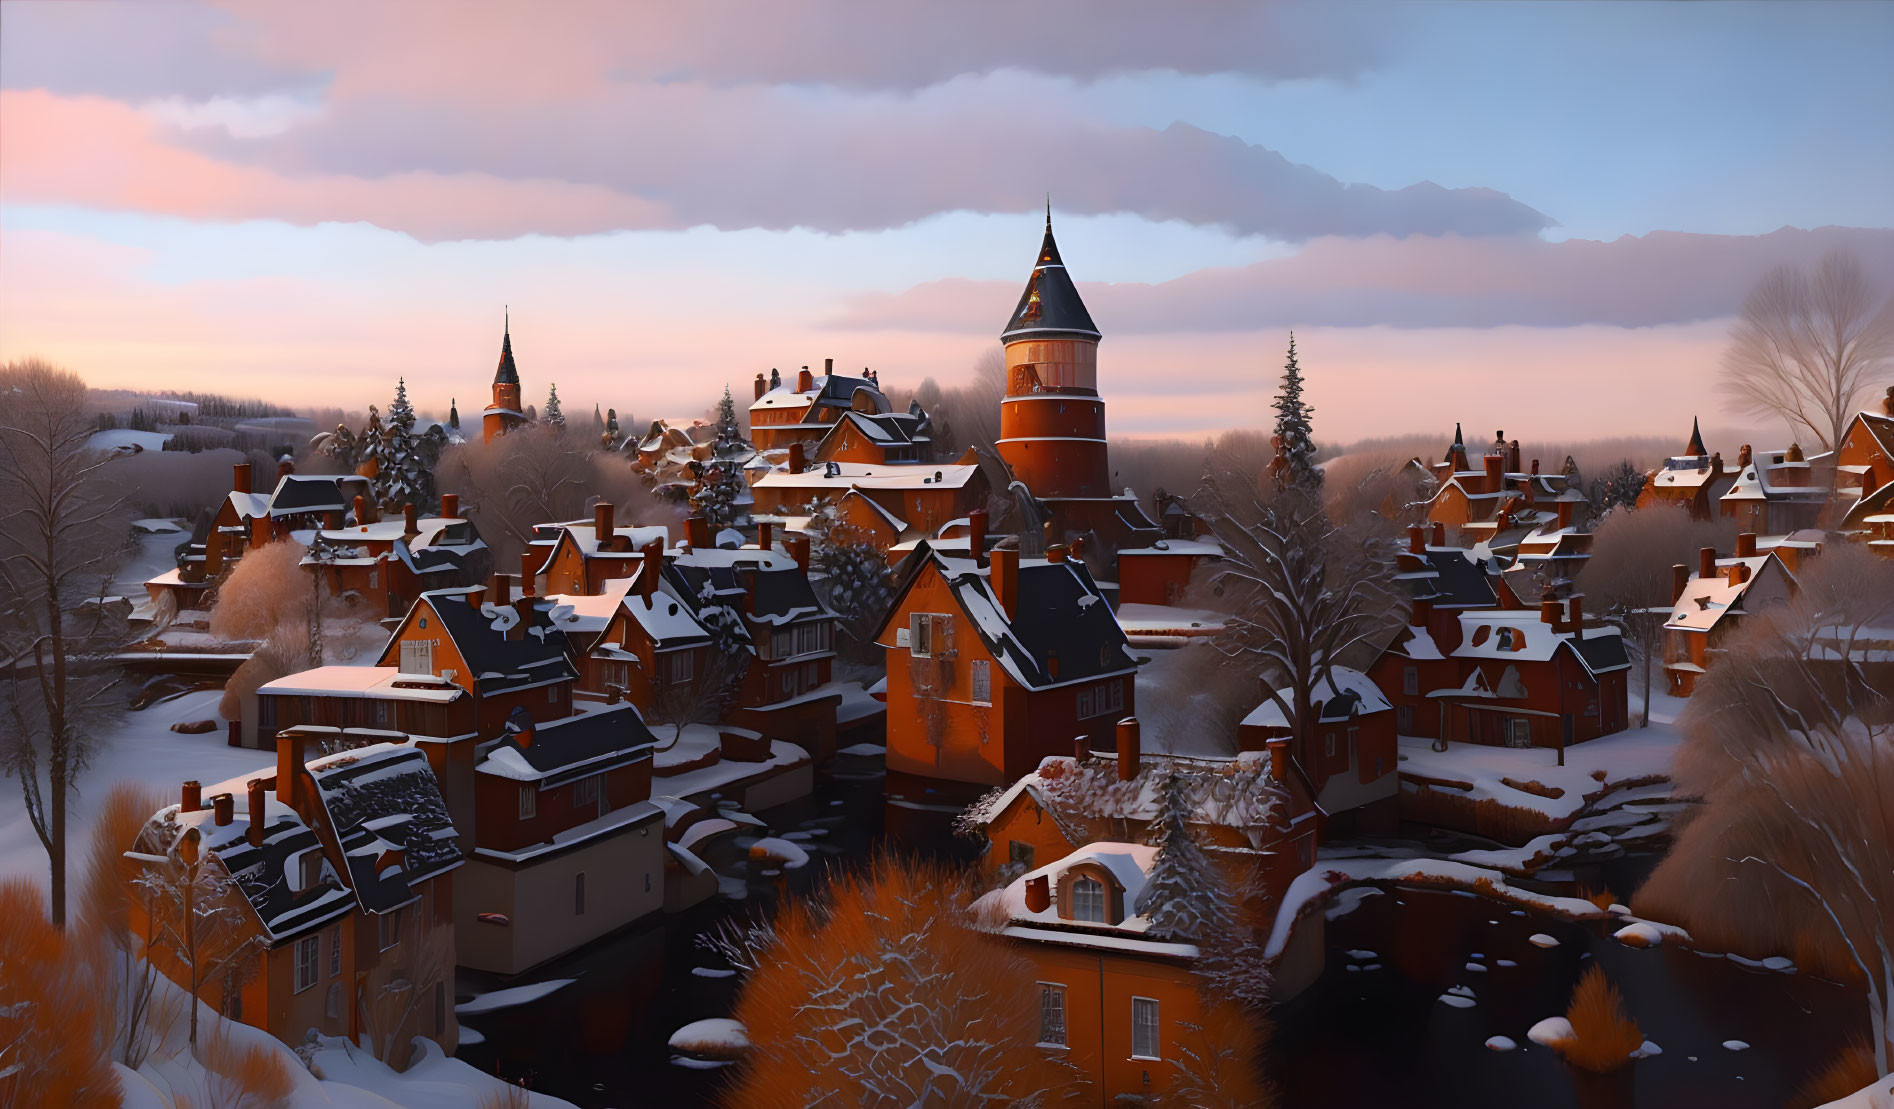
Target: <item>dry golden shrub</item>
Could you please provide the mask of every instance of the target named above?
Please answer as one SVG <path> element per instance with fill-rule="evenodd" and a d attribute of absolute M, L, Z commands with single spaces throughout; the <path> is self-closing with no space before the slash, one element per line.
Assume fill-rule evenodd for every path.
<path fill-rule="evenodd" d="M 1872 1051 L 1865 1037 L 1856 1037 L 1844 1045 L 1827 1066 L 1807 1080 L 1796 1092 L 1790 1103 L 1793 1109 L 1812 1109 L 1849 1096 L 1865 1088 L 1877 1078 Z"/>
<path fill-rule="evenodd" d="M 0 885 L 0 1045 L 0 1108 L 57 1105 L 85 1109 L 120 1106 L 119 1086 L 107 1054 L 103 1017 L 91 978 L 72 938 L 53 927 L 47 918 L 45 901 L 36 884 L 15 878 Z"/>
<path fill-rule="evenodd" d="M 1623 1066 L 1642 1045 L 1643 1036 L 1638 1026 L 1626 1013 L 1618 990 L 1608 982 L 1601 967 L 1593 963 L 1583 975 L 1574 991 L 1566 1016 L 1572 1027 L 1573 1037 L 1556 1047 L 1568 1062 L 1583 1069 L 1603 1073 Z"/>
<path fill-rule="evenodd" d="M 862 872 L 838 874 L 820 899 L 788 901 L 773 922 L 774 939 L 746 984 L 733 1015 L 745 1028 L 753 1047 L 727 1102 L 741 1109 L 834 1104 L 875 1108 L 925 1104 L 989 1104 L 1036 1099 L 1053 1104 L 1075 1084 L 1075 1072 L 1037 1047 L 1039 1008 L 1031 967 L 994 937 L 968 927 L 963 888 L 953 875 L 934 864 L 904 862 L 883 856 Z"/>
<path fill-rule="evenodd" d="M 216 1032 L 207 1039 L 201 1053 L 204 1066 L 215 1078 L 217 1109 L 287 1109 L 294 1090 L 293 1079 L 282 1053 L 260 1043 L 240 1045 L 232 1041 L 224 1022 L 219 1020 Z"/>

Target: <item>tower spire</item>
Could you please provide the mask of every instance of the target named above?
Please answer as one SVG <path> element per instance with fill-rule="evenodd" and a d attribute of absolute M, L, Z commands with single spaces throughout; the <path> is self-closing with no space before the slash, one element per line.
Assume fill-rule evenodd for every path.
<path fill-rule="evenodd" d="M 1051 216 L 1050 197 L 1049 192 L 1046 195 L 1046 229 L 1049 234 L 1051 228 Z"/>
<path fill-rule="evenodd" d="M 1685 449 L 1684 455 L 1694 457 L 1700 457 L 1708 453 L 1703 443 L 1697 418 L 1693 416 L 1693 427 L 1691 437 Z"/>

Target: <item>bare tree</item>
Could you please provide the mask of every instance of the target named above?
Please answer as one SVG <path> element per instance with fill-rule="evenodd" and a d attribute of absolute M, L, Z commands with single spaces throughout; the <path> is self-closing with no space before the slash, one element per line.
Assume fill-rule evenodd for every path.
<path fill-rule="evenodd" d="M 1736 530 L 1733 522 L 1694 521 L 1685 508 L 1661 503 L 1638 511 L 1623 506 L 1607 514 L 1595 533 L 1592 552 L 1577 580 L 1591 604 L 1590 610 L 1621 630 L 1625 642 L 1643 670 L 1643 726 L 1649 726 L 1653 664 L 1662 659 L 1664 630 L 1672 601 L 1674 564 L 1693 565 L 1697 550 L 1706 547 L 1729 548 Z"/>
<path fill-rule="evenodd" d="M 1722 660 L 1697 687 L 1679 723 L 1685 736 L 1672 773 L 1680 792 L 1699 795 L 1705 802 L 1637 897 L 1638 912 L 1687 924 L 1698 940 L 1756 953 L 1792 952 L 1805 968 L 1856 980 L 1865 988 L 1876 1075 L 1888 1075 L 1894 1060 L 1894 836 L 1894 706 L 1894 665 L 1889 662 L 1894 623 L 1894 565 L 1854 545 L 1835 545 L 1805 574 L 1792 601 L 1750 616 Z"/>
<path fill-rule="evenodd" d="M 247 956 L 264 943 L 261 929 L 243 895 L 240 883 L 204 845 L 197 827 L 178 828 L 175 810 L 168 810 L 142 832 L 134 858 L 143 867 L 134 881 L 142 896 L 152 951 L 175 962 L 192 999 L 207 985 L 222 979 L 228 994 L 240 987 L 251 968 Z M 198 1046 L 198 1005 L 190 1003 L 189 1008 L 189 1041 L 194 1055 Z"/>
<path fill-rule="evenodd" d="M 127 542 L 126 514 L 104 471 L 116 455 L 87 448 L 94 425 L 86 411 L 87 389 L 80 377 L 35 359 L 0 366 L 0 658 L 7 676 L 0 689 L 7 725 L 0 733 L 0 764 L 20 782 L 27 816 L 50 861 L 50 910 L 56 927 L 66 920 L 67 797 L 88 761 L 98 731 L 120 704 L 109 695 L 119 678 L 108 659 L 109 648 L 122 641 L 124 626 L 100 594 Z"/>
<path fill-rule="evenodd" d="M 1261 696 L 1277 705 L 1291 725 L 1295 766 L 1308 782 L 1301 760 L 1313 749 L 1315 714 L 1312 706 L 1336 666 L 1369 649 L 1394 629 L 1396 596 L 1389 586 L 1393 547 L 1379 528 L 1340 528 L 1327 517 L 1317 493 L 1291 485 L 1277 492 L 1268 478 L 1257 472 L 1212 470 L 1196 498 L 1198 513 L 1222 544 L 1225 558 L 1208 569 L 1205 600 L 1228 613 L 1225 629 L 1213 641 L 1232 663 L 1262 678 Z"/>
<path fill-rule="evenodd" d="M 1789 265 L 1772 268 L 1753 288 L 1744 302 L 1723 361 L 1726 374 L 1723 386 L 1744 411 L 1761 416 L 1780 416 L 1794 430 L 1807 432 L 1823 451 L 1836 446 L 1860 396 L 1894 356 L 1894 297 L 1881 300 L 1855 255 L 1837 250 L 1823 257 L 1811 275 Z"/>
<path fill-rule="evenodd" d="M 690 677 L 672 680 L 668 675 L 654 674 L 651 678 L 652 702 L 647 713 L 654 723 L 672 725 L 674 732 L 672 747 L 680 741 L 683 728 L 694 723 L 714 724 L 722 720 L 734 700 L 749 659 L 748 649 L 726 650 L 714 645 L 704 653 L 702 665 L 694 665 Z"/>

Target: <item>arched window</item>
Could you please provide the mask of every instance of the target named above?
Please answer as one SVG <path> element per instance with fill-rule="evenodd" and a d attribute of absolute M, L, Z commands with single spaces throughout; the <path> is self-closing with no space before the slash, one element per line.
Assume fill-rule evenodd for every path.
<path fill-rule="evenodd" d="M 1081 877 L 1073 882 L 1071 893 L 1072 919 L 1079 921 L 1106 923 L 1106 895 L 1102 883 L 1092 877 Z"/>

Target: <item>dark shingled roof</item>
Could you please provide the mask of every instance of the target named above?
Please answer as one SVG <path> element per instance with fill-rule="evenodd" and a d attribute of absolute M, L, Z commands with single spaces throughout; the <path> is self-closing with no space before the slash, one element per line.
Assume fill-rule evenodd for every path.
<path fill-rule="evenodd" d="M 427 604 L 471 671 L 467 676 L 484 696 L 557 678 L 576 679 L 577 674 L 567 657 L 566 634 L 553 626 L 548 613 L 552 603 L 542 598 L 535 602 L 529 628 L 516 639 L 509 639 L 503 627 L 495 629 L 496 622 L 505 624 L 511 605 L 494 611 L 492 615 L 466 602 L 463 597 L 449 593 L 427 593 L 416 604 Z M 398 650 L 392 637 L 378 664 L 393 665 Z"/>
<path fill-rule="evenodd" d="M 1429 548 L 1422 556 L 1435 575 L 1431 582 L 1433 593 L 1419 593 L 1418 598 L 1430 600 L 1438 607 L 1492 607 L 1498 603 L 1498 597 L 1487 577 L 1487 562 L 1483 560 L 1477 562 L 1467 559 L 1463 551 L 1456 548 Z"/>
<path fill-rule="evenodd" d="M 816 597 L 806 575 L 799 569 L 773 571 L 758 570 L 753 574 L 754 606 L 752 615 L 758 618 L 773 618 L 770 622 L 785 622 L 790 620 L 829 615 Z"/>
<path fill-rule="evenodd" d="M 320 759 L 307 765 L 349 868 L 351 882 L 364 909 L 383 914 L 413 899 L 412 884 L 453 868 L 463 860 L 455 829 L 426 754 L 414 747 L 380 743 Z M 377 861 L 392 847 L 402 850 L 401 863 L 377 873 Z"/>
<path fill-rule="evenodd" d="M 520 384 L 510 343 L 510 322 L 503 331 L 503 344 L 493 384 L 507 384 L 516 385 Z"/>
<path fill-rule="evenodd" d="M 1566 641 L 1580 657 L 1590 672 L 1594 674 L 1630 667 L 1630 662 L 1621 636 L 1617 634 L 1598 633 L 1588 635 L 1584 638 L 1572 637 Z"/>
<path fill-rule="evenodd" d="M 1061 332 L 1099 339 L 1100 335 L 1060 257 L 1048 218 L 1044 239 L 1031 276 L 1016 308 L 1001 333 L 1002 341 Z"/>
<path fill-rule="evenodd" d="M 627 703 L 532 726 L 532 743 L 522 746 L 517 738 L 531 718 L 524 706 L 515 709 L 504 736 L 486 751 L 488 755 L 503 747 L 512 749 L 535 770 L 544 775 L 539 784 L 549 788 L 651 757 L 657 741 L 632 705 Z"/>
<path fill-rule="evenodd" d="M 233 876 L 273 944 L 323 924 L 353 909 L 354 900 L 330 868 L 310 887 L 294 891 L 286 868 L 307 851 L 323 852 L 318 835 L 285 804 L 267 804 L 261 845 L 253 846 L 247 839 L 248 813 L 222 828 L 211 822 L 208 809 L 186 815 L 182 821 L 175 805 L 160 813 L 136 849 L 164 851 L 187 824 L 197 826 L 206 846 Z M 151 834 L 161 828 L 162 843 L 148 842 Z M 235 793 L 235 802 L 247 808 L 245 793 Z"/>
<path fill-rule="evenodd" d="M 272 495 L 269 513 L 274 517 L 296 514 L 335 511 L 344 512 L 351 510 L 356 494 L 372 500 L 372 491 L 368 479 L 353 475 L 307 475 L 289 474 L 282 477 Z"/>

